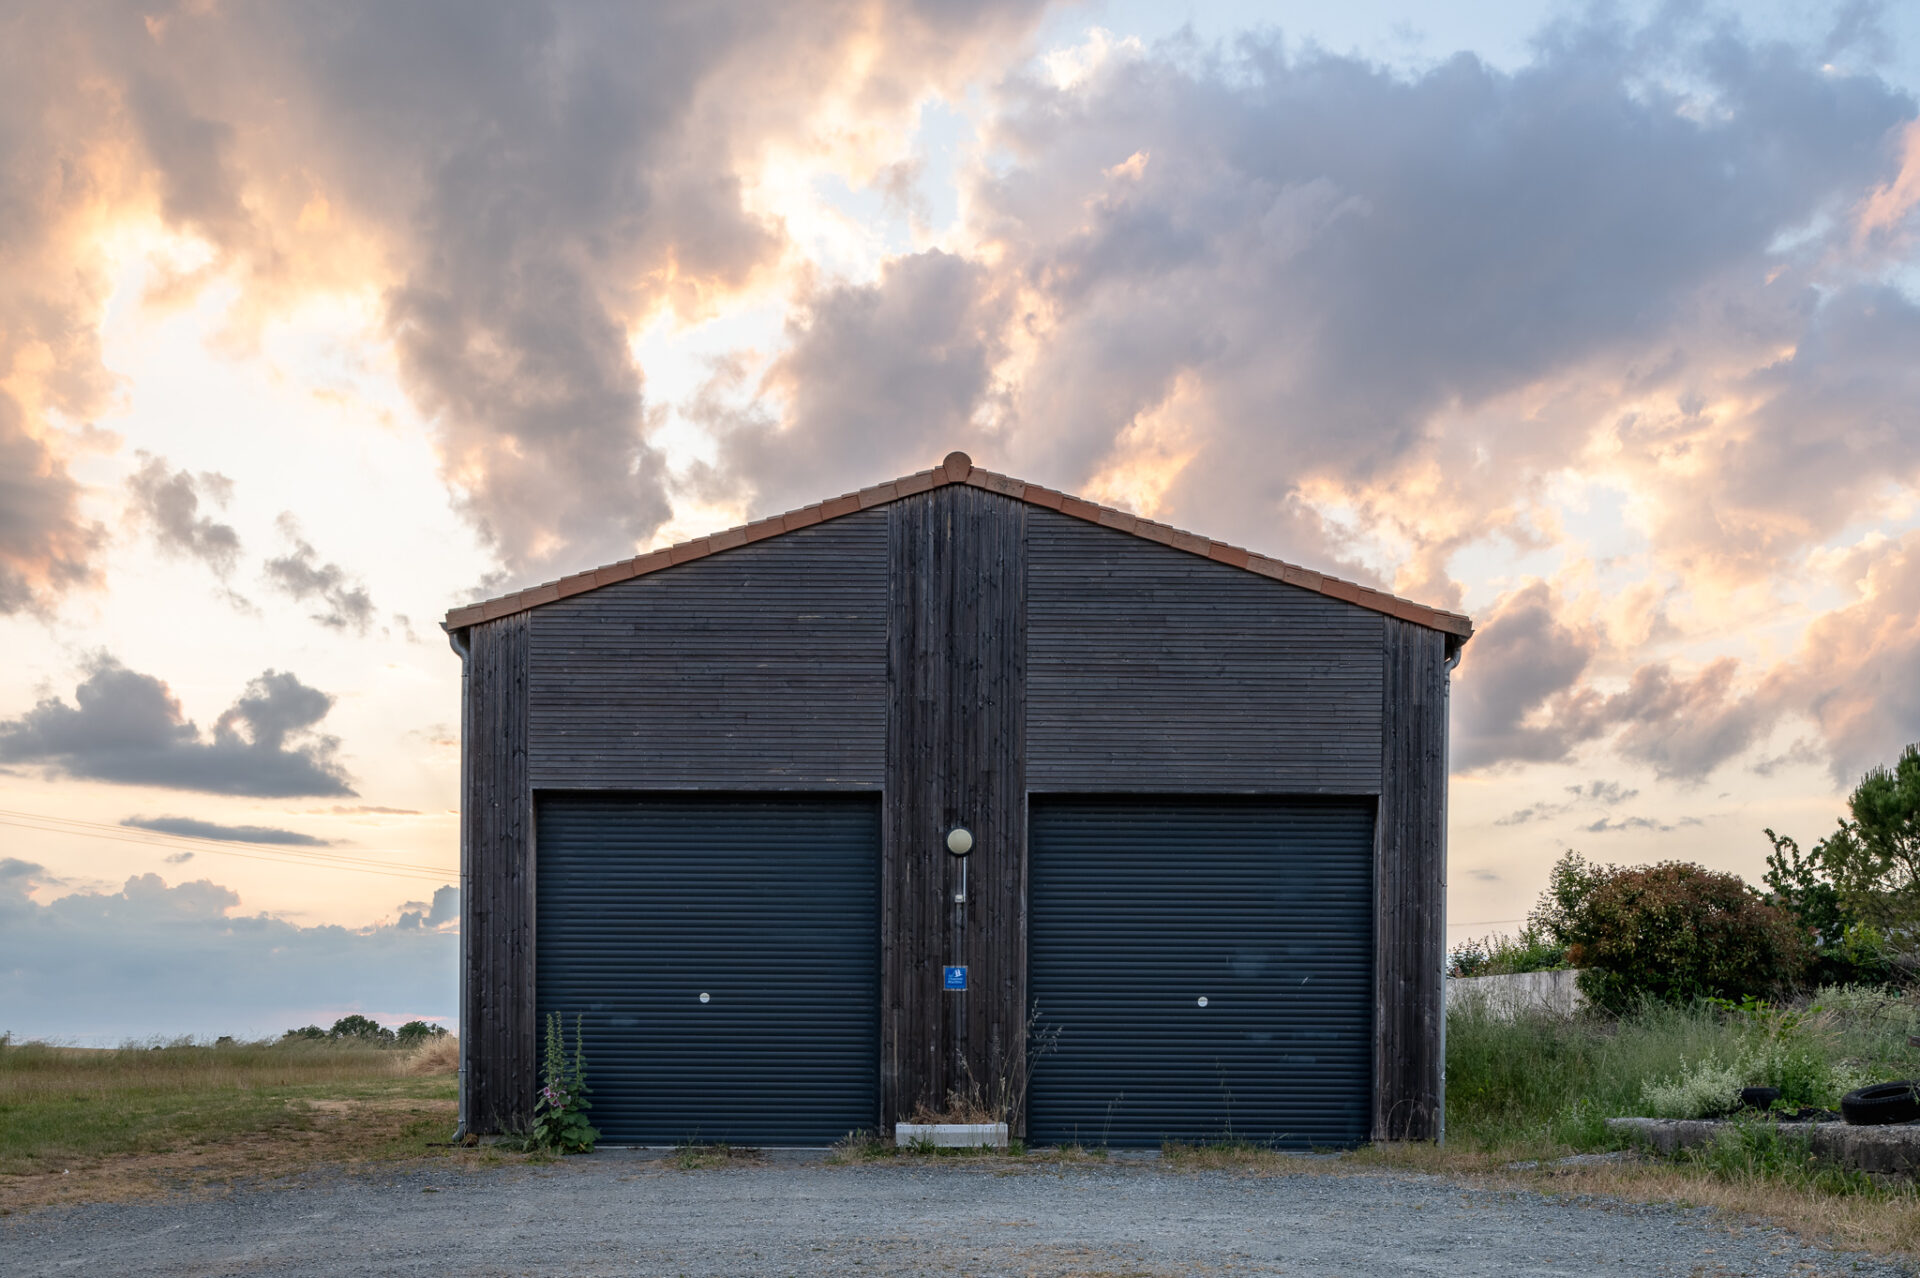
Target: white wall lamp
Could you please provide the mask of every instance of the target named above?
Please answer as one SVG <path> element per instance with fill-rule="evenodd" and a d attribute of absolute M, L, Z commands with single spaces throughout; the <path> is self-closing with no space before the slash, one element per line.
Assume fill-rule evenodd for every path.
<path fill-rule="evenodd" d="M 945 845 L 949 853 L 959 861 L 960 873 L 960 885 L 954 896 L 955 905 L 964 904 L 967 898 L 967 858 L 974 845 L 974 839 L 970 831 L 962 826 L 954 826 L 945 837 Z"/>

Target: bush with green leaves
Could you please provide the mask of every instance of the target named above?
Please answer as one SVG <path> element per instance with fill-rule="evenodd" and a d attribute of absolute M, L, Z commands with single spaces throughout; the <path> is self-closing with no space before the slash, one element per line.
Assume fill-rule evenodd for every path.
<path fill-rule="evenodd" d="M 1580 987 L 1594 1004 L 1618 1014 L 1648 997 L 1677 1005 L 1707 997 L 1730 1000 L 1771 996 L 1796 986 L 1807 973 L 1811 953 L 1805 936 L 1784 912 L 1768 904 L 1737 875 L 1715 872 L 1687 862 L 1664 862 L 1648 867 L 1592 866 L 1570 851 L 1556 868 L 1546 898 L 1535 914 L 1536 926 L 1567 946 L 1567 962 L 1581 970 Z"/>
<path fill-rule="evenodd" d="M 1824 979 L 1852 982 L 1886 982 L 1920 970 L 1920 744 L 1909 745 L 1892 766 L 1868 771 L 1848 798 L 1849 814 L 1829 836 L 1803 852 L 1795 839 L 1765 831 L 1775 850 L 1768 858 L 1769 899 L 1792 913 L 1813 937 L 1817 961 Z"/>
<path fill-rule="evenodd" d="M 351 1014 L 336 1021 L 328 1032 L 328 1038 L 338 1041 L 351 1041 L 380 1046 L 392 1045 L 395 1040 L 394 1032 L 380 1025 L 372 1019 L 360 1014 Z"/>
<path fill-rule="evenodd" d="M 587 1119 L 585 1112 L 591 1108 L 590 1091 L 585 1082 L 582 1018 L 577 1015 L 572 1053 L 566 1048 L 562 1018 L 555 1012 L 547 1020 L 543 1069 L 544 1083 L 535 1100 L 533 1137 L 538 1146 L 565 1154 L 591 1152 L 600 1135 Z"/>
<path fill-rule="evenodd" d="M 446 1029 L 436 1024 L 414 1019 L 402 1025 L 394 1033 L 396 1045 L 402 1047 L 411 1047 L 432 1039 L 443 1037 L 448 1033 Z"/>
<path fill-rule="evenodd" d="M 1537 928 L 1529 926 L 1512 937 L 1501 933 L 1465 941 L 1449 953 L 1448 975 L 1456 979 L 1563 969 L 1568 967 L 1566 946 L 1549 938 Z"/>

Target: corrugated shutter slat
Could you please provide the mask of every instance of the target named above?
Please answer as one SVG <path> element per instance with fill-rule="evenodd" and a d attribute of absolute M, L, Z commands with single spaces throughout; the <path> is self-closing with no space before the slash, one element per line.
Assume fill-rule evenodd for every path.
<path fill-rule="evenodd" d="M 1036 1143 L 1138 1145 L 1236 1138 L 1289 1147 L 1349 1145 L 1368 1139 L 1372 1037 L 1372 800 L 1049 799 L 1035 796 L 1030 817 L 1030 990 L 1042 1030 L 1059 1030 L 1057 1046 L 1034 1066 L 1028 1133 Z"/>
<path fill-rule="evenodd" d="M 593 1121 L 610 1143 L 656 1143 L 695 1140 L 763 1144 L 823 1144 L 876 1122 L 878 1103 L 878 1017 L 879 807 L 875 796 L 547 796 L 538 800 L 536 974 L 538 1014 L 583 1014 Z"/>

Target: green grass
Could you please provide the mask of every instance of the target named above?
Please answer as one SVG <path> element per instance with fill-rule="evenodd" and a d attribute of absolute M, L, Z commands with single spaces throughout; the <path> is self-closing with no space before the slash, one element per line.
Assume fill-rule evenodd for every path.
<path fill-rule="evenodd" d="M 1920 1025 L 1915 998 L 1842 988 L 1825 990 L 1800 1008 L 1740 1011 L 1704 1004 L 1681 1008 L 1650 1004 L 1621 1019 L 1526 1017 L 1504 1021 L 1472 1006 L 1448 1014 L 1448 1141 L 1482 1149 L 1596 1150 L 1614 1146 L 1603 1119 L 1649 1113 L 1649 1087 L 1674 1078 L 1700 1062 L 1747 1063 L 1746 1085 L 1785 1085 L 1792 1102 L 1831 1106 L 1839 1089 L 1867 1080 L 1908 1077 L 1920 1071 L 1920 1055 L 1906 1043 Z"/>
<path fill-rule="evenodd" d="M 324 1044 L 243 1044 L 214 1047 L 181 1043 L 150 1049 L 137 1047 L 98 1051 L 31 1044 L 0 1046 L 0 1175 L 29 1175 L 126 1155 L 154 1155 L 254 1138 L 290 1139 L 323 1128 L 329 1116 L 350 1108 L 377 1111 L 381 1121 L 359 1124 L 344 1143 L 355 1157 L 394 1157 L 423 1149 L 429 1140 L 445 1140 L 452 1128 L 443 1111 L 456 1097 L 456 1079 L 446 1075 L 409 1076 L 403 1072 L 407 1054 L 390 1049 Z"/>

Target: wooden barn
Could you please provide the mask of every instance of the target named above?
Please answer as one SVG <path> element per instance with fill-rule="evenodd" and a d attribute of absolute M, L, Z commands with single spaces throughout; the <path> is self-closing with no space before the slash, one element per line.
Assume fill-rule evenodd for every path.
<path fill-rule="evenodd" d="M 446 625 L 463 662 L 462 1123 L 474 1133 L 521 1130 L 530 1122 L 545 1015 L 581 1016 L 596 1123 L 611 1143 L 821 1144 L 966 1098 L 1004 1111 L 1029 1142 L 1133 1145 L 1232 1137 L 1295 1147 L 1437 1137 L 1443 1121 L 1443 937 L 1449 672 L 1472 629 L 1469 620 L 978 468 L 957 452 L 936 469 L 449 613 Z"/>

